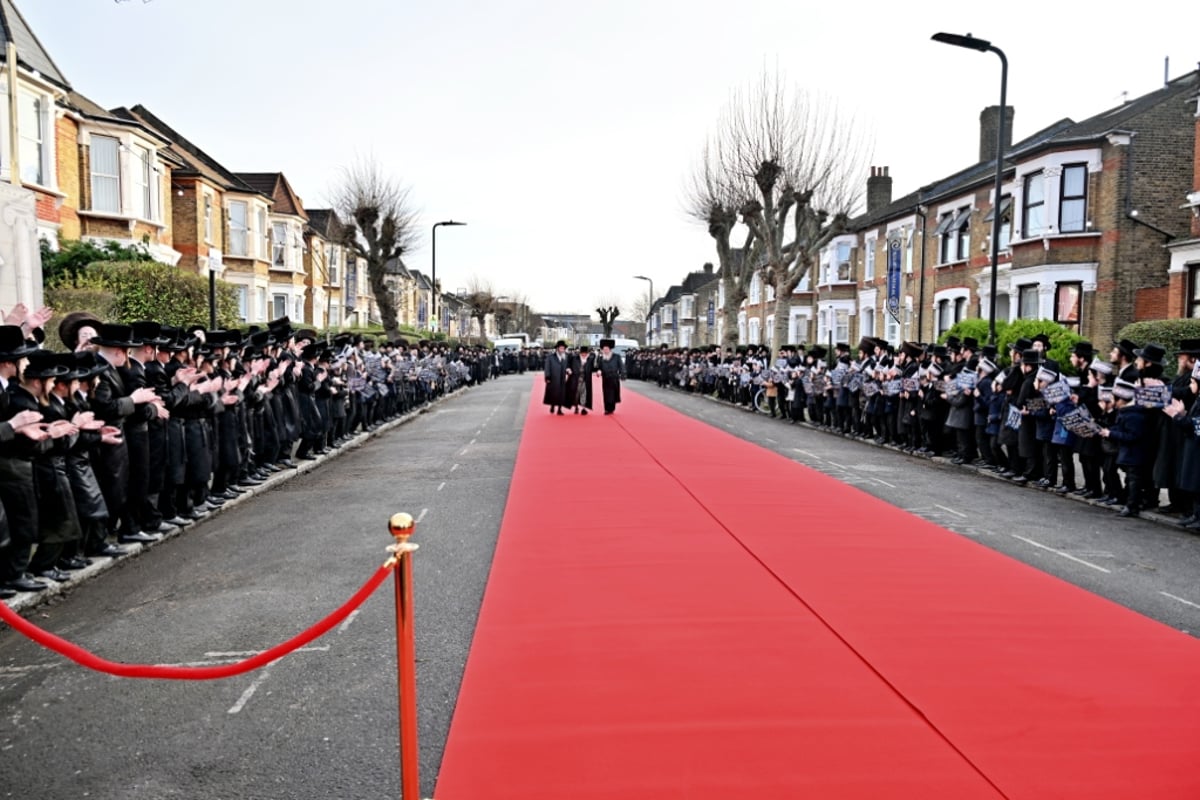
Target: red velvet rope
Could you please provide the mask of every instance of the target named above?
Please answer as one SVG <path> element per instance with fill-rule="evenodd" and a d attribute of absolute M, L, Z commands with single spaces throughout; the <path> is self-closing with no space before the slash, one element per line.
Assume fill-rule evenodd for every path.
<path fill-rule="evenodd" d="M 16 613 L 5 602 L 0 602 L 0 619 L 33 641 L 87 668 L 120 677 L 150 679 L 193 680 L 209 680 L 225 678 L 249 672 L 282 657 L 320 637 L 345 619 L 371 595 L 393 570 L 394 565 L 390 562 L 383 565 L 345 604 L 313 626 L 285 642 L 254 656 L 236 663 L 209 667 L 181 667 L 129 664 L 105 660 L 84 649 L 38 627 Z"/>

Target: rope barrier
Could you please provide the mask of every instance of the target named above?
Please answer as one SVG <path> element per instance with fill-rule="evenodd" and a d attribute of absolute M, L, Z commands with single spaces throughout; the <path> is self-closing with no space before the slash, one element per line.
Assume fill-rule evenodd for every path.
<path fill-rule="evenodd" d="M 145 679 L 190 680 L 212 680 L 226 678 L 250 672 L 274 661 L 315 640 L 339 624 L 364 602 L 393 571 L 398 562 L 394 555 L 342 606 L 311 627 L 283 643 L 237 663 L 208 667 L 179 667 L 156 665 L 128 664 L 106 660 L 80 647 L 42 629 L 17 614 L 5 602 L 0 602 L 0 619 L 33 641 L 89 669 L 119 677 Z"/>

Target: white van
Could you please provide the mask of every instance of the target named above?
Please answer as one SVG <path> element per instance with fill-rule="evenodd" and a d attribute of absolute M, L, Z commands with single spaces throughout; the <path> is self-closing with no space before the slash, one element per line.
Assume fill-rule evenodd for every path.
<path fill-rule="evenodd" d="M 498 351 L 519 351 L 527 346 L 524 339 L 518 338 L 502 338 L 493 340 L 492 344 L 494 349 Z"/>

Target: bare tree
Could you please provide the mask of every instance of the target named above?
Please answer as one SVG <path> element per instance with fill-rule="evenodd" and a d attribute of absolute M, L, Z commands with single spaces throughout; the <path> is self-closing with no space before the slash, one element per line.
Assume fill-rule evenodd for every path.
<path fill-rule="evenodd" d="M 341 178 L 331 193 L 333 205 L 342 225 L 342 243 L 366 262 L 369 281 L 388 339 L 399 338 L 396 302 L 386 282 L 388 264 L 412 250 L 418 242 L 416 214 L 410 204 L 408 187 L 386 173 L 375 159 L 361 159 L 343 169 Z"/>
<path fill-rule="evenodd" d="M 705 225 L 716 246 L 719 273 L 724 289 L 722 347 L 732 347 L 737 344 L 738 334 L 737 318 L 741 304 L 747 298 L 754 265 L 755 230 L 749 228 L 740 247 L 733 246 L 734 232 L 738 222 L 738 212 L 745 200 L 746 190 L 740 181 L 730 157 L 733 139 L 728 139 L 724 126 L 718 134 L 710 136 L 695 167 L 686 191 L 686 209 L 690 217 Z"/>
<path fill-rule="evenodd" d="M 468 284 L 467 292 L 462 298 L 467 307 L 470 317 L 478 322 L 480 333 L 480 342 L 485 341 L 487 336 L 486 323 L 487 316 L 496 313 L 497 307 L 497 297 L 490 283 L 482 280 L 477 277 L 472 277 Z"/>
<path fill-rule="evenodd" d="M 632 305 L 630 312 L 632 319 L 640 323 L 645 323 L 651 311 L 651 302 L 648 294 L 638 293 Z"/>
<path fill-rule="evenodd" d="M 619 308 L 614 302 L 608 301 L 601 301 L 598 308 L 595 309 L 603 330 L 603 334 L 605 338 L 611 338 L 614 324 L 620 312 Z"/>
<path fill-rule="evenodd" d="M 777 72 L 765 72 L 758 82 L 744 90 L 734 92 L 721 122 L 720 139 L 726 151 L 725 168 L 731 172 L 726 179 L 742 196 L 737 211 L 759 245 L 754 269 L 760 269 L 764 283 L 775 289 L 774 343 L 782 346 L 787 336 L 792 294 L 817 261 L 820 252 L 834 236 L 844 232 L 851 212 L 858 201 L 870 155 L 870 144 L 859 122 L 841 111 L 832 99 L 795 89 Z"/>

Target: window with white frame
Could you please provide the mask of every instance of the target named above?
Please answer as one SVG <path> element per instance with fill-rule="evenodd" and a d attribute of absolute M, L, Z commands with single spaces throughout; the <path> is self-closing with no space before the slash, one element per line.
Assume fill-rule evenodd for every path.
<path fill-rule="evenodd" d="M 938 337 L 949 330 L 954 325 L 953 316 L 953 302 L 948 299 L 943 299 L 938 301 L 936 308 L 937 332 Z"/>
<path fill-rule="evenodd" d="M 329 308 L 329 318 L 328 323 L 330 327 L 340 326 L 341 322 L 341 309 L 339 304 L 335 301 L 331 301 Z"/>
<path fill-rule="evenodd" d="M 761 343 L 761 320 L 757 317 L 753 317 L 749 319 L 749 344 L 757 345 Z"/>
<path fill-rule="evenodd" d="M 967 311 L 968 297 L 963 296 L 955 299 L 954 318 L 955 323 L 959 322 L 967 318 Z"/>
<path fill-rule="evenodd" d="M 913 270 L 914 241 L 916 237 L 915 227 L 906 237 L 905 266 L 905 274 L 912 274 Z"/>
<path fill-rule="evenodd" d="M 1044 175 L 1039 171 L 1026 176 L 1023 183 L 1022 222 L 1021 234 L 1023 238 L 1029 238 L 1040 235 L 1047 230 L 1047 222 L 1045 212 L 1045 198 Z"/>
<path fill-rule="evenodd" d="M 939 237 L 939 263 L 950 263 L 954 250 L 954 240 L 951 232 L 957 215 L 955 211 L 948 211 L 939 218 L 939 223 L 934 233 Z"/>
<path fill-rule="evenodd" d="M 848 282 L 852 280 L 851 245 L 849 242 L 840 242 L 837 246 L 836 251 L 837 263 L 836 280 L 840 282 Z"/>
<path fill-rule="evenodd" d="M 759 272 L 755 272 L 752 276 L 750 284 L 748 301 L 752 304 L 757 304 L 761 302 L 762 290 L 762 283 Z"/>
<path fill-rule="evenodd" d="M 287 227 L 285 223 L 277 222 L 272 225 L 272 264 L 277 267 L 283 268 L 287 266 Z"/>
<path fill-rule="evenodd" d="M 900 323 L 889 313 L 884 311 L 885 325 L 885 332 L 884 337 L 890 344 L 897 345 L 900 343 Z"/>
<path fill-rule="evenodd" d="M 695 302 L 693 296 L 685 296 L 681 298 L 681 318 L 686 319 L 692 319 L 695 315 L 694 308 Z"/>
<path fill-rule="evenodd" d="M 89 149 L 91 194 L 92 194 L 92 210 L 102 212 L 117 214 L 121 212 L 120 189 L 119 140 L 113 137 L 99 136 L 91 136 Z"/>
<path fill-rule="evenodd" d="M 258 318 L 264 321 L 267 317 L 267 290 L 264 288 L 258 288 L 257 291 L 257 306 L 256 304 Z"/>
<path fill-rule="evenodd" d="M 294 318 L 299 319 L 304 319 L 304 298 L 300 296 L 296 296 L 294 299 Z"/>
<path fill-rule="evenodd" d="M 866 252 L 865 257 L 864 281 L 869 281 L 874 280 L 875 276 L 876 260 L 876 245 L 877 241 L 875 238 L 865 239 Z"/>
<path fill-rule="evenodd" d="M 328 268 L 329 284 L 334 285 L 339 283 L 340 253 L 340 249 L 335 246 L 330 246 L 328 253 Z"/>
<path fill-rule="evenodd" d="M 249 288 L 245 286 L 236 286 L 236 293 L 238 308 L 238 316 L 243 323 L 249 321 Z"/>
<path fill-rule="evenodd" d="M 874 308 L 863 308 L 860 313 L 860 329 L 862 336 L 874 337 L 875 332 L 875 312 Z"/>
<path fill-rule="evenodd" d="M 148 220 L 154 218 L 153 211 L 153 194 L 152 190 L 153 160 L 151 152 L 146 148 L 136 145 L 133 149 L 133 157 L 132 180 L 134 191 L 133 199 L 136 216 Z"/>
<path fill-rule="evenodd" d="M 1038 284 L 1026 284 L 1018 287 L 1018 318 L 1023 319 L 1039 319 L 1039 299 Z"/>
<path fill-rule="evenodd" d="M 229 206 L 229 238 L 228 247 L 230 255 L 243 257 L 248 256 L 248 206 L 246 202 L 240 201 L 230 201 Z"/>
<path fill-rule="evenodd" d="M 1054 321 L 1078 333 L 1081 320 L 1082 282 L 1060 282 L 1055 285 Z"/>
<path fill-rule="evenodd" d="M 18 113 L 20 144 L 19 151 L 21 180 L 26 183 L 45 185 L 50 183 L 47 166 L 45 160 L 46 153 L 44 140 L 46 127 L 44 118 L 45 110 L 42 98 L 20 91 L 18 99 Z"/>
<path fill-rule="evenodd" d="M 204 234 L 206 242 L 212 242 L 213 238 L 213 199 L 212 195 L 206 192 L 204 195 Z"/>
<path fill-rule="evenodd" d="M 745 312 L 743 311 L 738 313 L 738 342 L 747 342 L 747 318 Z"/>
<path fill-rule="evenodd" d="M 259 208 L 257 214 L 258 227 L 255 235 L 255 239 L 257 243 L 257 254 L 260 259 L 267 260 L 271 258 L 271 229 L 268 224 L 267 212 L 264 208 Z"/>
<path fill-rule="evenodd" d="M 1002 195 L 1000 206 L 1001 219 L 999 241 L 999 251 L 1007 250 L 1011 241 L 1012 225 L 1012 200 L 1011 195 Z M 986 216 L 984 220 L 989 226 L 988 230 L 990 235 L 994 221 L 996 210 L 994 206 Z"/>
<path fill-rule="evenodd" d="M 838 342 L 846 342 L 849 338 L 849 310 L 840 309 L 835 312 L 835 340 Z"/>
<path fill-rule="evenodd" d="M 1082 232 L 1086 230 L 1087 202 L 1087 164 L 1072 164 L 1064 166 L 1062 170 L 1058 230 L 1063 233 L 1074 232 Z"/>
<path fill-rule="evenodd" d="M 956 260 L 965 260 L 969 258 L 970 238 L 970 220 L 971 212 L 970 207 L 960 210 L 959 216 L 955 223 L 956 227 Z"/>
<path fill-rule="evenodd" d="M 767 345 L 772 346 L 774 345 L 774 325 L 775 319 L 774 315 L 769 315 L 766 320 L 766 331 L 765 336 Z"/>

